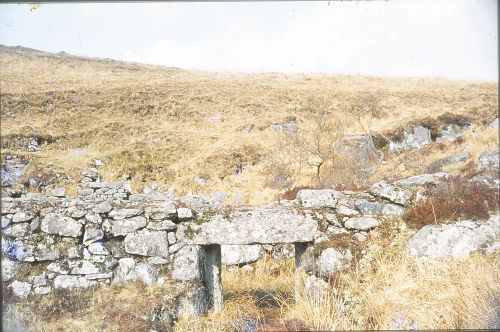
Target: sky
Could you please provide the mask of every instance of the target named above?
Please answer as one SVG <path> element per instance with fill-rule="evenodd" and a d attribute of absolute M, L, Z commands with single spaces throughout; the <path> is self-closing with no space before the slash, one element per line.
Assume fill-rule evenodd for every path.
<path fill-rule="evenodd" d="M 352 74 L 400 77 L 414 76 L 472 80 L 498 81 L 497 0 L 390 0 L 386 1 L 247 2 L 171 3 L 163 2 L 141 3 L 75 3 L 43 4 L 32 12 L 28 4 L 0 4 L 0 44 L 11 46 L 19 45 L 51 52 L 63 51 L 76 55 L 98 57 L 191 69 L 214 71 Z"/>

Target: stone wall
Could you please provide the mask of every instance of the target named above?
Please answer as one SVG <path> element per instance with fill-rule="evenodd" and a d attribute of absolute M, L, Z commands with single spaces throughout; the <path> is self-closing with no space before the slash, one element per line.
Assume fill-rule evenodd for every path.
<path fill-rule="evenodd" d="M 329 189 L 299 191 L 296 200 L 275 202 L 263 207 L 225 208 L 208 197 L 193 195 L 177 198 L 171 193 L 160 193 L 153 191 L 143 194 L 132 194 L 128 181 L 102 181 L 96 171 L 87 172 L 76 197 L 67 197 L 64 188 L 56 188 L 48 195 L 27 193 L 19 197 L 2 197 L 2 279 L 5 286 L 11 288 L 14 294 L 22 298 L 47 294 L 56 289 L 70 289 L 103 286 L 137 280 L 149 285 L 175 282 L 185 288 L 184 295 L 178 302 L 177 314 L 188 312 L 198 315 L 222 305 L 222 289 L 220 283 L 220 264 L 242 265 L 259 259 L 267 252 L 277 258 L 295 257 L 297 269 L 320 276 L 327 275 L 352 261 L 350 250 L 326 249 L 312 257 L 314 246 L 340 234 L 351 234 L 361 242 L 384 221 L 399 217 L 408 206 L 421 197 L 426 187 L 436 185 L 449 177 L 446 173 L 425 174 L 390 183 L 379 182 L 366 192 L 341 192 Z M 494 220 L 488 235 L 480 235 L 479 246 L 490 240 L 499 222 Z M 491 158 L 486 154 L 489 163 L 498 168 L 497 154 Z M 429 237 L 436 232 L 428 230 L 424 237 Z"/>

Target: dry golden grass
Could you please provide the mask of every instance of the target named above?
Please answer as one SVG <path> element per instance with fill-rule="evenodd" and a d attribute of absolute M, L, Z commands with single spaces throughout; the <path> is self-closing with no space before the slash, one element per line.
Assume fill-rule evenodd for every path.
<path fill-rule="evenodd" d="M 117 286 L 79 291 L 70 291 L 56 290 L 48 295 L 38 296 L 29 301 L 23 301 L 4 306 L 4 322 L 8 321 L 13 326 L 25 327 L 27 331 L 149 331 L 152 327 L 151 322 L 144 320 L 142 316 L 149 316 L 157 308 L 168 305 L 181 290 L 173 285 L 166 285 L 162 287 L 147 287 L 139 283 L 129 283 L 124 286 Z"/>
<path fill-rule="evenodd" d="M 232 196 L 245 194 L 245 203 L 259 204 L 271 201 L 281 193 L 280 189 L 271 187 L 268 170 L 279 135 L 266 130 L 271 123 L 281 123 L 287 116 L 295 116 L 300 129 L 307 127 L 310 121 L 303 109 L 310 97 L 321 98 L 331 105 L 329 111 L 345 121 L 347 134 L 363 134 L 362 130 L 349 113 L 349 106 L 360 94 L 375 93 L 380 96 L 383 116 L 373 122 L 373 131 L 390 130 L 409 121 L 429 116 L 436 117 L 447 112 L 466 114 L 477 122 L 478 131 L 465 140 L 476 151 L 498 143 L 498 133 L 483 131 L 482 122 L 495 118 L 498 104 L 497 83 L 490 83 L 408 78 L 403 79 L 356 76 L 260 74 L 221 74 L 117 62 L 57 55 L 21 49 L 0 47 L 0 66 L 2 154 L 13 153 L 28 156 L 33 167 L 51 168 L 61 173 L 70 175 L 71 179 L 62 181 L 62 185 L 71 186 L 78 180 L 80 171 L 89 167 L 90 161 L 97 158 L 108 162 L 102 171 L 105 178 L 116 179 L 125 174 L 133 175 L 133 189 L 139 191 L 152 180 L 166 189 L 172 184 L 180 195 L 189 191 L 209 194 L 216 191 L 226 191 Z M 38 135 L 53 139 L 41 152 L 26 153 L 8 137 Z M 314 177 L 314 169 L 304 169 L 298 182 L 308 186 Z M 378 172 L 379 179 L 394 172 L 395 160 L 391 160 Z M 192 181 L 197 176 L 208 178 L 209 185 L 201 188 Z M 252 165 L 239 174 L 234 172 L 243 162 Z M 238 130 L 249 125 L 255 125 L 250 134 Z M 75 148 L 85 148 L 84 156 L 73 153 Z M 211 122 L 206 119 L 216 114 L 220 120 Z M 444 154 L 456 148 L 451 145 L 440 153 Z M 407 166 L 401 174 L 415 171 Z"/>

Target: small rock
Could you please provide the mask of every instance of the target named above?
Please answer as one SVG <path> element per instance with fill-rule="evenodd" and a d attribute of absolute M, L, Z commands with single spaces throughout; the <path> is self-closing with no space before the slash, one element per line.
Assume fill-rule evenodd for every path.
<path fill-rule="evenodd" d="M 56 234 L 61 236 L 78 237 L 82 234 L 82 224 L 76 220 L 69 217 L 64 217 L 54 213 L 49 213 L 44 218 L 41 223 L 41 230 L 49 234 Z"/>
<path fill-rule="evenodd" d="M 31 293 L 32 285 L 26 282 L 20 282 L 16 280 L 10 286 L 14 294 L 15 295 L 20 298 L 24 299 L 28 297 Z"/>
<path fill-rule="evenodd" d="M 222 264 L 229 265 L 234 265 L 245 264 L 253 262 L 258 260 L 264 256 L 264 251 L 261 245 L 221 245 Z"/>
<path fill-rule="evenodd" d="M 193 219 L 194 215 L 192 210 L 188 208 L 178 208 L 177 211 L 179 221 L 185 221 Z"/>
<path fill-rule="evenodd" d="M 106 201 L 96 205 L 93 210 L 94 212 L 99 214 L 108 213 L 112 210 L 112 206 L 110 202 Z"/>
<path fill-rule="evenodd" d="M 82 288 L 86 288 L 97 284 L 97 282 L 95 281 L 88 280 L 87 278 L 80 276 L 59 275 L 54 278 L 54 287 L 57 289 L 65 289 Z"/>
<path fill-rule="evenodd" d="M 145 256 L 157 256 L 167 258 L 168 256 L 168 242 L 167 233 L 164 231 L 150 231 L 145 229 L 133 233 L 127 234 L 124 241 L 125 247 L 125 251 L 130 254 L 133 254 Z"/>
<path fill-rule="evenodd" d="M 344 223 L 345 227 L 349 229 L 364 230 L 368 230 L 375 227 L 379 226 L 379 220 L 374 218 L 366 217 L 355 217 L 349 219 Z"/>
<path fill-rule="evenodd" d="M 66 196 L 66 192 L 65 188 L 61 187 L 57 187 L 59 188 L 54 188 L 51 192 L 53 196 L 62 198 Z"/>
<path fill-rule="evenodd" d="M 32 212 L 28 211 L 20 211 L 22 212 L 18 212 L 13 215 L 12 220 L 13 223 L 17 223 L 26 222 L 32 220 L 35 216 L 36 215 Z"/>
<path fill-rule="evenodd" d="M 340 192 L 330 189 L 318 190 L 314 190 L 307 189 L 301 190 L 297 193 L 297 200 L 299 204 L 306 208 L 312 208 L 335 207 L 338 199 L 342 195 Z"/>
<path fill-rule="evenodd" d="M 133 232 L 146 226 L 146 218 L 141 216 L 137 216 L 131 218 L 114 220 L 112 223 L 112 232 L 114 236 L 126 235 Z"/>
<path fill-rule="evenodd" d="M 349 264 L 352 259 L 352 254 L 348 249 L 343 253 L 333 248 L 327 248 L 321 252 L 319 259 L 319 266 L 321 275 L 325 278 L 327 278 L 334 272 L 340 270 L 344 268 Z"/>

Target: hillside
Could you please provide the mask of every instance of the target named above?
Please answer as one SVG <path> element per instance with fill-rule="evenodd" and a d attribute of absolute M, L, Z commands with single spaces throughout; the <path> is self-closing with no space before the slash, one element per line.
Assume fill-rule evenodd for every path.
<path fill-rule="evenodd" d="M 473 126 L 459 141 L 428 144 L 424 148 L 396 153 L 384 153 L 384 161 L 369 178 L 358 184 L 355 177 L 350 176 L 352 165 L 341 170 L 344 182 L 328 183 L 327 186 L 362 187 L 384 178 L 393 180 L 421 173 L 436 159 L 453 154 L 468 147 L 474 161 L 483 150 L 498 147 L 498 132 L 486 126 L 498 115 L 498 83 L 455 81 L 427 78 L 385 78 L 358 76 L 309 75 L 213 73 L 128 63 L 106 59 L 83 58 L 62 53 L 54 54 L 18 47 L 0 46 L 1 127 L 2 155 L 15 155 L 29 161 L 27 174 L 47 173 L 47 188 L 62 186 L 76 190 L 76 185 L 95 158 L 105 162 L 99 171 L 106 180 L 131 178 L 133 190 L 139 192 L 155 181 L 164 192 L 172 185 L 180 196 L 190 191 L 205 194 L 222 191 L 229 194 L 229 203 L 258 204 L 272 201 L 292 186 L 317 186 L 314 167 L 302 167 L 291 185 L 282 185 L 273 172 L 277 153 L 284 134 L 280 126 L 270 130 L 272 124 L 291 124 L 306 133 L 311 124 L 311 114 L 320 111 L 341 122 L 346 135 L 365 134 L 350 107 L 368 94 L 376 95 L 380 111 L 369 126 L 373 133 L 386 137 L 414 122 L 442 119 L 445 114 L 465 119 Z M 458 173 L 466 167 L 466 160 L 447 169 L 452 173 Z M 27 151 L 26 144 L 33 137 L 39 146 L 35 151 Z"/>

